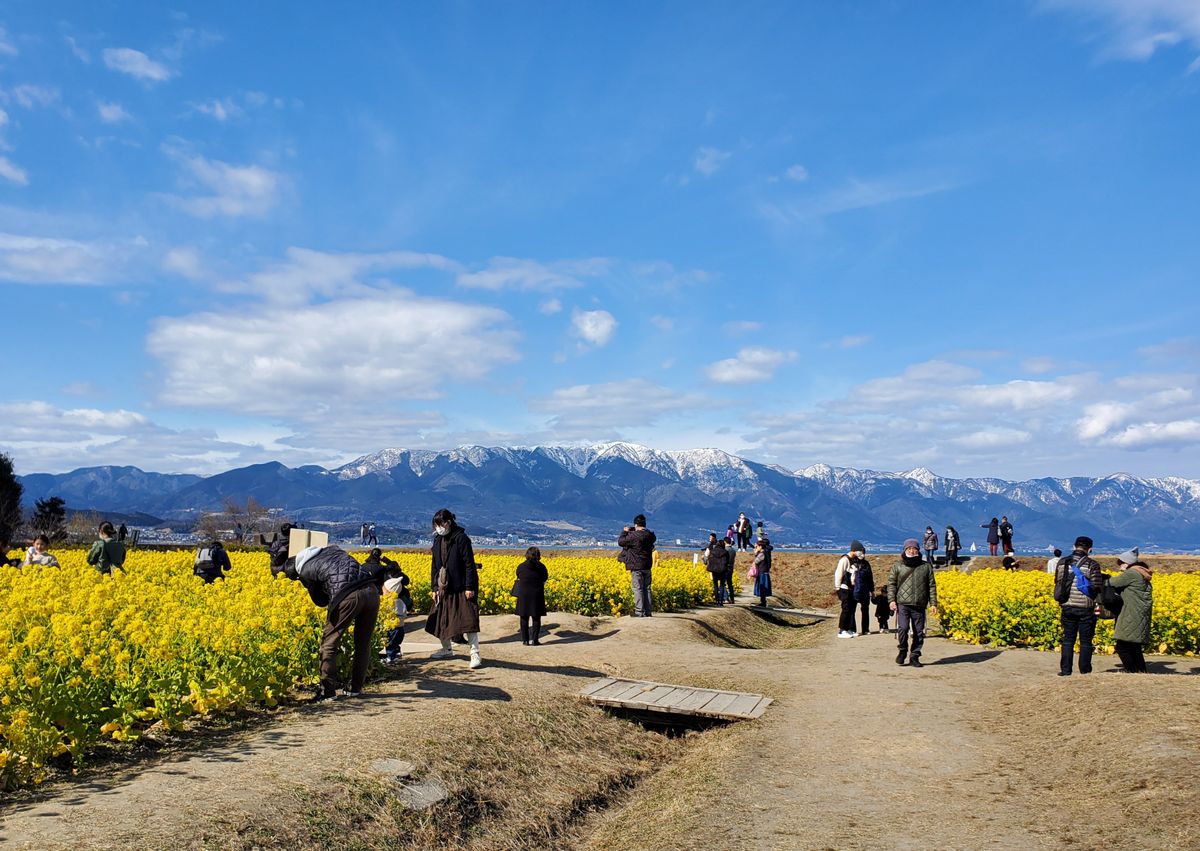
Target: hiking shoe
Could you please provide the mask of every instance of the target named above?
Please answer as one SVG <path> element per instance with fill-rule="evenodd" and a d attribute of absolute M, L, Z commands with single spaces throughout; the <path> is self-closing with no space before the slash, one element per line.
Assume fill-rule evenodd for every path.
<path fill-rule="evenodd" d="M 906 655 L 904 652 L 900 652 L 897 656 L 895 660 L 897 664 L 902 666 L 906 664 Z"/>
<path fill-rule="evenodd" d="M 479 652 L 473 651 L 470 656 L 469 669 L 477 669 L 483 666 L 482 660 Z"/>
<path fill-rule="evenodd" d="M 917 657 L 913 657 L 909 662 L 909 666 L 915 668 L 920 668 L 924 666 Z"/>
<path fill-rule="evenodd" d="M 430 654 L 430 659 L 439 660 L 453 658 L 454 654 L 452 650 L 448 649 L 439 649 Z"/>

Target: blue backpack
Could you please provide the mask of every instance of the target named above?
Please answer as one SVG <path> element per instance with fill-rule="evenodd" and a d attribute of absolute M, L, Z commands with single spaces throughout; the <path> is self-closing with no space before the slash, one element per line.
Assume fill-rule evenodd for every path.
<path fill-rule="evenodd" d="M 1087 576 L 1080 568 L 1077 563 L 1072 563 L 1071 568 L 1075 577 L 1075 588 L 1081 592 L 1085 596 L 1092 598 L 1092 593 L 1090 580 Z"/>

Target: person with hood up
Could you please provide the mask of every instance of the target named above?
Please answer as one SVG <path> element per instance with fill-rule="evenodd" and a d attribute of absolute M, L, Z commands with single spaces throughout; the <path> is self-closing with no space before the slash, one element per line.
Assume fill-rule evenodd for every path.
<path fill-rule="evenodd" d="M 997 553 L 997 548 L 1000 542 L 999 525 L 999 520 L 993 516 L 990 523 L 982 524 L 979 527 L 988 529 L 987 536 L 987 542 L 989 546 L 989 554 L 994 557 Z"/>
<path fill-rule="evenodd" d="M 900 560 L 892 566 L 888 579 L 888 597 L 890 610 L 896 614 L 896 629 L 898 644 L 897 664 L 919 668 L 923 666 L 920 660 L 925 636 L 926 608 L 930 608 L 933 614 L 937 615 L 937 601 L 934 571 L 922 557 L 919 542 L 911 538 L 905 541 Z M 911 652 L 909 645 L 909 635 L 910 629 L 912 634 Z"/>
<path fill-rule="evenodd" d="M 767 598 L 772 594 L 771 571 L 773 546 L 766 537 L 759 537 L 753 555 L 753 563 L 755 571 L 753 594 L 759 598 L 761 607 L 767 607 Z"/>
<path fill-rule="evenodd" d="M 537 546 L 527 548 L 524 561 L 516 568 L 516 580 L 510 593 L 516 598 L 516 613 L 520 620 L 520 632 L 523 645 L 540 646 L 541 618 L 547 614 L 547 608 L 545 600 L 545 585 L 548 580 L 548 571 L 541 559 L 541 551 Z"/>
<path fill-rule="evenodd" d="M 931 526 L 927 526 L 923 538 L 923 546 L 925 553 L 926 560 L 931 567 L 935 567 L 934 554 L 939 548 L 939 542 L 938 537 Z"/>
<path fill-rule="evenodd" d="M 432 518 L 434 537 L 432 549 L 431 582 L 434 598 L 425 629 L 439 639 L 442 647 L 430 655 L 431 659 L 452 659 L 451 641 L 455 637 L 463 634 L 470 646 L 469 668 L 475 669 L 482 666 L 479 644 L 478 570 L 471 542 L 464 529 L 458 525 L 454 514 L 447 509 L 440 509 Z"/>
<path fill-rule="evenodd" d="M 856 636 L 855 625 L 855 614 L 858 607 L 858 601 L 855 595 L 855 576 L 861 566 L 865 561 L 865 546 L 857 539 L 851 542 L 848 552 L 840 558 L 835 569 L 834 585 L 841 607 L 838 638 L 852 638 Z"/>
<path fill-rule="evenodd" d="M 956 530 L 953 526 L 947 526 L 944 538 L 947 566 L 954 567 L 957 563 L 958 553 L 961 547 L 960 537 Z"/>
<path fill-rule="evenodd" d="M 1119 555 L 1117 560 L 1124 571 L 1109 581 L 1109 586 L 1120 594 L 1123 603 L 1116 617 L 1114 627 L 1115 650 L 1121 660 L 1123 669 L 1127 673 L 1147 673 L 1143 647 L 1150 642 L 1150 628 L 1153 603 L 1152 594 L 1152 571 L 1140 558 L 1139 551 L 1136 547 Z"/>
<path fill-rule="evenodd" d="M 313 700 L 322 702 L 334 699 L 341 684 L 338 674 L 337 657 L 342 636 L 348 629 L 353 628 L 354 640 L 351 681 L 344 694 L 351 697 L 361 695 L 370 662 L 370 652 L 381 599 L 382 565 L 367 563 L 361 564 L 338 546 L 311 547 L 302 550 L 294 557 L 286 558 L 281 571 L 287 578 L 301 581 L 314 603 L 328 610 L 319 650 L 320 687 Z"/>

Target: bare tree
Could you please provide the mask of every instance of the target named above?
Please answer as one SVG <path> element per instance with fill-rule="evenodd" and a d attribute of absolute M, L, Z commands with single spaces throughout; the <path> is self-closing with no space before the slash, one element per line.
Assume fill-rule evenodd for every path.
<path fill-rule="evenodd" d="M 195 524 L 194 531 L 203 539 L 207 541 L 220 540 L 228 529 L 228 515 L 220 512 L 205 512 L 200 515 Z"/>
<path fill-rule="evenodd" d="M 99 514 L 92 512 L 77 512 L 69 516 L 65 528 L 66 539 L 72 543 L 88 543 L 96 539 L 99 525 L 102 519 Z"/>

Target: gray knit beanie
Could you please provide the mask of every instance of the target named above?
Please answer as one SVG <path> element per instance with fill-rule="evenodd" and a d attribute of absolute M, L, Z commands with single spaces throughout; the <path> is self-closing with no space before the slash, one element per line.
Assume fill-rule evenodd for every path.
<path fill-rule="evenodd" d="M 1119 564 L 1130 565 L 1140 560 L 1139 559 L 1139 548 L 1135 547 L 1122 553 L 1118 557 Z"/>

